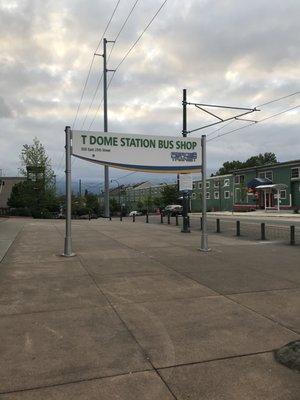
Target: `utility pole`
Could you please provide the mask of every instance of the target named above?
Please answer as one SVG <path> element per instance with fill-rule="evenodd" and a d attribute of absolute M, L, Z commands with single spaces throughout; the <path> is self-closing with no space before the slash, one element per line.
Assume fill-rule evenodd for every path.
<path fill-rule="evenodd" d="M 107 40 L 105 37 L 103 40 L 103 91 L 104 119 L 104 132 L 108 132 L 108 125 L 107 104 L 107 54 L 106 50 L 107 44 Z M 104 167 L 105 193 L 104 196 L 104 217 L 109 218 L 110 214 L 109 195 L 109 168 L 106 164 Z"/>
<path fill-rule="evenodd" d="M 65 147 L 66 157 L 66 168 L 65 172 L 66 176 L 66 223 L 65 236 L 64 251 L 63 256 L 67 257 L 71 257 L 75 255 L 72 250 L 71 222 L 71 194 L 72 196 L 71 187 L 71 134 L 72 136 L 71 130 L 69 126 L 65 127 L 66 141 Z"/>
<path fill-rule="evenodd" d="M 183 224 L 181 232 L 184 233 L 190 233 L 188 221 L 188 207 L 189 209 L 188 200 L 188 192 L 184 190 L 183 193 Z M 187 137 L 187 108 L 186 93 L 186 89 L 183 89 L 183 98 L 182 102 L 183 108 L 183 126 L 182 133 L 183 137 Z"/>
<path fill-rule="evenodd" d="M 104 132 L 108 132 L 108 120 L 107 97 L 107 72 L 114 71 L 116 70 L 111 70 L 107 69 L 107 43 L 113 43 L 116 41 L 108 41 L 105 37 L 103 40 L 103 95 L 103 99 L 104 121 Z M 109 168 L 106 164 L 104 167 L 104 179 L 105 185 L 104 183 L 105 188 L 104 193 L 104 217 L 108 218 L 110 217 L 109 194 Z M 99 54 L 94 54 L 97 55 Z"/>

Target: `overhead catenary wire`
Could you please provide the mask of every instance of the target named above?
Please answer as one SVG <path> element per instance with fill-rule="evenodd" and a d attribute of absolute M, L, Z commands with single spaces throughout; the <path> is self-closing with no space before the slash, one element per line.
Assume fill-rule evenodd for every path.
<path fill-rule="evenodd" d="M 298 94 L 300 94 L 300 91 L 298 91 L 293 93 L 292 93 L 288 95 L 286 95 L 281 97 L 267 102 L 259 105 L 255 107 L 262 107 L 281 100 L 294 96 Z"/>
<path fill-rule="evenodd" d="M 117 10 L 121 0 L 117 0 L 116 4 L 111 15 L 102 35 L 99 41 L 95 51 L 92 58 L 89 68 L 87 76 L 84 83 L 83 88 L 80 99 L 73 122 L 72 127 L 74 128 L 75 125 L 78 117 L 79 112 L 83 99 L 88 82 L 96 55 L 95 54 L 98 50 L 103 38 L 107 31 L 115 14 Z"/>
<path fill-rule="evenodd" d="M 255 125 L 258 123 L 260 123 L 270 119 L 288 112 L 296 109 L 300 107 L 300 105 L 296 105 L 298 106 L 295 106 L 277 113 L 273 114 L 255 122 L 253 122 L 251 123 L 238 128 L 225 132 L 213 138 L 207 140 L 207 142 L 220 138 L 220 137 L 228 135 L 235 132 L 246 128 L 250 126 Z"/>
<path fill-rule="evenodd" d="M 293 93 L 274 99 L 269 101 L 262 104 L 256 106 L 255 109 L 259 107 L 261 108 L 262 107 L 266 105 L 273 104 L 271 103 L 277 102 L 284 99 L 289 98 L 298 94 L 300 94 L 300 91 L 298 91 Z M 207 136 L 208 137 L 219 131 L 224 129 L 225 128 L 229 125 L 233 123 L 239 119 L 233 119 L 233 120 L 217 129 L 213 131 L 208 133 Z M 256 123 L 257 122 L 250 121 L 248 121 L 252 123 L 246 126 L 249 126 Z"/>

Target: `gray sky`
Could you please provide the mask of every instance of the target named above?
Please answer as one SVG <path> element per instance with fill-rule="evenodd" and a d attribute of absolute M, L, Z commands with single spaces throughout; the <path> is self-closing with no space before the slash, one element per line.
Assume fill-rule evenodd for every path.
<path fill-rule="evenodd" d="M 181 104 L 182 88 L 187 87 L 189 101 L 252 107 L 300 90 L 299 24 L 300 0 L 180 0 L 169 0 L 144 36 L 117 72 L 109 90 L 109 131 L 179 135 L 181 131 Z M 23 144 L 31 142 L 36 135 L 45 146 L 59 180 L 63 175 L 64 126 L 72 125 L 92 56 L 115 6 L 116 0 L 0 0 L 0 167 L 6 175 L 16 175 L 18 168 L 18 156 Z M 225 161 L 232 159 L 245 159 L 259 152 L 275 151 L 280 161 L 300 158 L 299 124 L 300 108 L 208 143 L 208 168 L 211 173 Z M 145 27 L 163 0 L 139 0 L 113 50 L 108 67 L 113 69 Z M 100 89 L 83 125 L 102 67 L 102 58 L 96 57 L 75 127 L 75 129 L 88 128 L 103 97 Z M 103 179 L 103 167 L 76 160 L 73 164 L 73 178 L 86 180 Z M 108 39 L 113 40 L 136 0 L 121 0 L 118 8 L 106 35 Z M 263 107 L 255 116 L 258 120 L 300 104 L 300 96 L 296 95 Z M 189 108 L 189 130 L 213 121 L 208 119 L 198 110 Z M 99 130 L 103 129 L 102 108 L 90 129 Z M 219 134 L 243 126 L 246 122 L 236 121 L 218 132 Z M 111 177 L 118 177 L 129 173 L 111 169 Z M 130 175 L 131 180 L 147 179 L 147 174 Z M 164 181 L 170 177 L 150 175 L 156 181 Z M 208 135 L 217 128 L 204 130 Z"/>

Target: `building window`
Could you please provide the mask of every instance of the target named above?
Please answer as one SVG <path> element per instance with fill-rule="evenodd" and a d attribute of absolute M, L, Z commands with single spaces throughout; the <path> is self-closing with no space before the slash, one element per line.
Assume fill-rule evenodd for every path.
<path fill-rule="evenodd" d="M 210 188 L 210 182 L 208 180 L 206 183 L 206 188 Z"/>
<path fill-rule="evenodd" d="M 280 193 L 280 199 L 286 199 L 286 190 L 281 190 Z"/>
<path fill-rule="evenodd" d="M 196 199 L 196 193 L 192 193 L 192 197 L 191 195 L 192 199 Z"/>
<path fill-rule="evenodd" d="M 220 182 L 216 180 L 214 182 L 214 187 L 217 188 L 220 186 Z"/>
<path fill-rule="evenodd" d="M 224 187 L 228 187 L 229 185 L 229 179 L 224 179 Z"/>
<path fill-rule="evenodd" d="M 273 181 L 273 172 L 271 171 L 262 171 L 264 172 L 259 172 L 258 177 L 261 178 L 265 179 L 265 178 L 270 180 Z"/>
<path fill-rule="evenodd" d="M 202 189 L 202 182 L 198 182 L 198 189 Z"/>
<path fill-rule="evenodd" d="M 210 192 L 206 192 L 206 199 L 210 199 Z"/>
<path fill-rule="evenodd" d="M 214 199 L 219 199 L 219 191 L 215 191 L 214 194 Z"/>
<path fill-rule="evenodd" d="M 225 191 L 224 194 L 224 198 L 226 199 L 230 198 L 230 192 L 229 191 Z"/>
<path fill-rule="evenodd" d="M 265 177 L 270 180 L 273 181 L 273 172 L 272 171 L 268 171 L 265 173 Z"/>
<path fill-rule="evenodd" d="M 243 175 L 235 175 L 235 184 L 240 184 L 244 183 L 245 179 L 245 176 Z"/>
<path fill-rule="evenodd" d="M 298 167 L 294 168 L 292 168 L 291 171 L 291 177 L 292 179 L 296 179 L 300 177 L 300 168 Z"/>
<path fill-rule="evenodd" d="M 193 182 L 193 186 L 192 186 L 194 190 L 196 187 L 196 182 Z"/>

